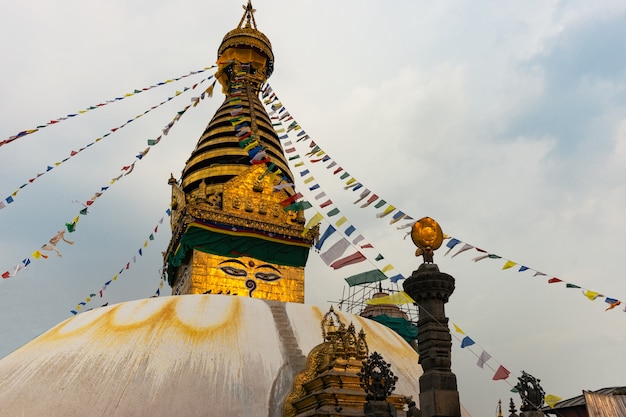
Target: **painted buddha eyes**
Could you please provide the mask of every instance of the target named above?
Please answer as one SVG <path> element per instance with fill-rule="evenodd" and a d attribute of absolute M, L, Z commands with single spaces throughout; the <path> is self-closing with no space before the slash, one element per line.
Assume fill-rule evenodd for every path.
<path fill-rule="evenodd" d="M 226 265 L 219 268 L 221 270 L 228 275 L 238 277 L 243 277 L 247 276 L 247 271 L 243 269 L 241 269 Z"/>
<path fill-rule="evenodd" d="M 248 277 L 248 271 L 246 268 L 252 269 L 255 265 L 251 260 L 248 266 L 240 261 L 235 259 L 231 259 L 220 263 L 219 269 L 229 276 L 238 277 Z M 262 264 L 255 268 L 256 272 L 254 272 L 254 278 L 267 282 L 271 282 L 276 281 L 282 278 L 280 271 L 274 266 L 267 264 Z"/>
<path fill-rule="evenodd" d="M 268 273 L 258 272 L 254 275 L 257 279 L 269 282 L 275 281 L 281 278 L 281 276 L 275 273 L 272 272 Z"/>

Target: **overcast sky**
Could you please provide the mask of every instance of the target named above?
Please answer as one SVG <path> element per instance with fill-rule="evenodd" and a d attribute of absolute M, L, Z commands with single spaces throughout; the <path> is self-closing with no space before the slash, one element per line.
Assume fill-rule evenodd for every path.
<path fill-rule="evenodd" d="M 623 259 L 626 224 L 626 27 L 625 2 L 489 1 L 347 1 L 254 2 L 258 26 L 271 40 L 277 63 L 270 83 L 289 112 L 326 153 L 366 187 L 414 218 L 433 216 L 447 234 L 503 258 L 472 261 L 479 253 L 472 249 L 453 258 L 438 250 L 434 261 L 456 278 L 456 290 L 447 306 L 447 315 L 474 341 L 473 352 L 488 351 L 496 368 L 500 363 L 512 372 L 508 381 L 492 381 L 493 371 L 476 367 L 477 357 L 455 339 L 452 354 L 462 402 L 473 416 L 493 415 L 498 399 L 520 401 L 510 390 L 523 369 L 540 379 L 545 391 L 568 399 L 584 390 L 624 385 L 626 334 L 624 304 L 606 312 L 605 296 L 626 301 Z M 109 286 L 102 301 L 113 303 L 150 296 L 158 289 L 162 254 L 170 238 L 166 210 L 170 200 L 169 173 L 178 178 L 186 160 L 223 97 L 220 93 L 188 111 L 142 161 L 135 157 L 198 92 L 189 91 L 89 147 L 20 190 L 13 202 L 0 211 L 0 273 L 15 267 L 77 216 L 83 206 L 71 200 L 86 201 L 102 188 L 111 185 L 80 219 L 75 233 L 65 235 L 75 244 L 58 243 L 62 258 L 49 251 L 47 260 L 35 260 L 15 277 L 0 281 L 0 356 L 4 356 L 67 317 L 76 304 L 124 269 L 118 280 Z M 240 21 L 242 1 L 207 2 L 121 1 L 95 2 L 26 0 L 4 4 L 0 16 L 2 75 L 0 82 L 0 142 L 17 133 L 142 88 L 213 65 L 221 38 Z M 28 180 L 122 124 L 211 74 L 206 72 L 138 94 L 43 129 L 0 147 L 0 199 L 4 200 Z M 314 163 L 310 170 L 336 205 L 375 249 L 366 255 L 381 253 L 405 277 L 419 266 L 412 243 L 386 218 L 376 219 L 379 210 L 352 205 L 360 192 L 346 191 L 330 172 Z M 332 271 L 312 251 L 307 269 L 307 303 L 324 305 L 341 297 L 344 277 L 372 268 L 369 262 Z M 564 281 L 604 295 L 593 302 Z M 136 160 L 135 170 L 114 184 L 109 182 Z M 520 264 L 502 271 L 506 259 Z M 162 217 L 163 224 L 144 247 Z M 564 282 L 548 284 L 556 276 Z M 531 270 L 517 272 L 521 264 Z"/>

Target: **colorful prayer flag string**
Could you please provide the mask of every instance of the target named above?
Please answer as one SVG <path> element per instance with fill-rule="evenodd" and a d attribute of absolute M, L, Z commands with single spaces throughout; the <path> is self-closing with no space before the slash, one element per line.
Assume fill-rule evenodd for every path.
<path fill-rule="evenodd" d="M 68 232 L 71 233 L 75 231 L 80 215 L 88 215 L 88 210 L 103 193 L 109 189 L 109 185 L 104 187 L 101 187 L 100 191 L 95 193 L 90 199 L 83 203 L 81 203 L 84 207 L 74 219 L 70 222 L 65 223 Z M 17 264 L 13 269 L 7 270 L 0 275 L 4 279 L 12 277 L 19 271 L 25 267 L 25 263 L 27 260 L 30 264 L 31 257 L 33 259 L 46 259 L 49 257 L 38 250 L 31 254 L 31 256 L 24 259 L 21 264 Z M 187 105 L 183 110 L 178 112 L 171 122 L 163 129 L 163 136 L 166 136 L 171 128 L 185 113 L 192 105 Z M 135 161 L 130 164 L 122 167 L 122 171 L 128 171 L 112 179 L 109 184 L 114 184 L 125 176 L 133 172 L 136 161 Z M 142 160 L 148 152 L 149 147 L 145 150 L 140 152 L 136 156 L 136 160 Z M 154 141 L 151 146 L 158 144 L 162 136 L 159 136 L 158 140 Z M 193 100 L 196 103 L 204 98 L 204 95 Z M 12 274 L 11 270 L 15 271 Z"/>
<path fill-rule="evenodd" d="M 4 140 L 0 141 L 0 147 L 25 136 L 36 132 L 48 126 L 76 117 L 89 111 L 95 110 L 110 104 L 152 89 L 187 77 L 201 73 L 216 67 L 215 65 L 195 71 L 192 71 L 188 74 L 178 77 L 166 80 L 150 86 L 139 89 L 134 89 L 133 92 L 127 93 L 121 96 L 88 107 L 75 113 L 71 113 L 57 119 L 53 119 L 32 129 L 22 131 Z"/>
<path fill-rule="evenodd" d="M 195 83 L 192 87 L 184 87 L 183 92 L 177 91 L 175 95 L 170 97 L 156 105 L 151 107 L 142 113 L 120 125 L 111 129 L 101 136 L 97 138 L 92 142 L 84 146 L 77 151 L 73 150 L 70 152 L 69 156 L 60 161 L 47 165 L 46 169 L 22 184 L 20 187 L 0 202 L 0 209 L 3 209 L 8 204 L 13 203 L 19 191 L 20 191 L 28 185 L 31 184 L 39 178 L 67 161 L 71 158 L 76 156 L 99 141 L 117 132 L 129 124 L 172 100 L 174 98 L 186 91 L 194 89 L 206 81 L 214 77 L 212 75 L 205 79 L 202 79 L 199 83 Z M 195 107 L 201 98 L 199 97 L 195 97 L 191 99 L 194 107 Z M 160 138 L 156 140 L 148 140 L 149 147 L 155 145 Z M 137 156 L 140 160 L 144 154 L 141 153 Z M 143 152 L 147 153 L 147 150 Z"/>
<path fill-rule="evenodd" d="M 394 212 L 389 223 L 391 225 L 401 220 L 409 220 L 409 222 L 397 227 L 398 231 L 412 226 L 414 222 L 413 218 L 378 196 L 352 176 L 329 155 L 296 124 L 300 128 L 295 142 L 303 142 L 310 140 L 308 145 L 309 149 L 305 155 L 312 166 L 305 166 L 305 162 L 300 160 L 296 165 L 309 175 L 311 167 L 320 162 L 326 165 L 326 169 L 333 169 L 333 176 L 344 183 L 344 190 L 352 189 L 353 192 L 364 187 L 354 204 L 361 203 L 360 208 L 367 208 L 373 204 L 376 209 L 382 209 L 375 217 L 383 218 Z M 502 270 L 509 270 L 520 264 L 518 272 L 530 270 L 535 272 L 534 276 L 546 276 L 544 273 L 513 261 L 491 252 L 484 250 L 453 237 L 448 236 L 446 256 L 459 244 L 464 243 L 451 257 L 453 258 L 462 253 L 474 249 L 480 253 L 472 259 L 475 263 L 485 259 L 505 260 Z M 269 114 L 273 120 L 278 120 L 273 125 L 277 132 L 283 126 L 282 122 L 285 114 L 289 115 L 290 120 L 293 118 L 268 84 L 263 91 L 264 104 L 270 108 Z M 583 295 L 592 301 L 600 297 L 605 297 L 604 301 L 609 305 L 604 311 L 611 310 L 618 306 L 626 303 L 618 299 L 601 295 L 590 297 L 589 294 L 597 294 L 576 284 L 570 283 L 556 277 L 552 277 L 547 280 L 548 284 L 565 283 L 567 288 L 583 288 Z M 293 153 L 297 152 L 297 146 L 290 141 L 285 141 L 291 145 L 289 152 Z M 325 207 L 332 204 L 332 200 L 328 200 L 320 206 Z M 326 214 L 330 216 L 338 214 L 338 212 L 332 211 Z M 288 139 L 290 135 L 286 134 L 280 139 Z M 290 162 L 297 157 L 289 157 Z M 297 155 L 298 160 L 301 155 Z M 626 306 L 623 311 L 626 312 Z"/>
<path fill-rule="evenodd" d="M 130 260 L 126 262 L 125 266 L 121 268 L 119 272 L 112 277 L 103 284 L 98 291 L 89 294 L 70 311 L 74 315 L 84 311 L 89 311 L 84 309 L 87 305 L 87 304 L 95 300 L 103 298 L 105 292 L 111 284 L 117 280 L 122 275 L 124 270 L 130 269 L 131 262 Z M 143 248 L 148 248 L 148 241 L 151 241 L 155 239 L 154 235 L 158 232 L 158 228 L 163 222 L 164 218 L 162 216 L 158 223 L 140 248 L 136 252 L 140 257 L 143 256 Z M 161 274 L 161 282 L 154 296 L 160 296 L 160 290 L 163 286 L 163 280 Z M 168 217 L 172 214 L 169 208 L 165 211 Z M 133 264 L 136 263 L 136 254 L 131 258 Z"/>

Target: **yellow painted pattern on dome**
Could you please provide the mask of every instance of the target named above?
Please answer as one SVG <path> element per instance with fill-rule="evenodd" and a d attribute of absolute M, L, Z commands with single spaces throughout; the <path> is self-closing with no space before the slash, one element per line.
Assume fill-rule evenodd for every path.
<path fill-rule="evenodd" d="M 38 338 L 41 343 L 51 342 L 62 342 L 67 339 L 86 336 L 104 342 L 111 340 L 116 344 L 125 343 L 124 337 L 135 338 L 141 337 L 154 338 L 183 337 L 187 340 L 203 341 L 213 338 L 216 332 L 222 333 L 222 337 L 228 337 L 225 333 L 235 333 L 236 326 L 226 324 L 237 323 L 241 318 L 241 305 L 239 300 L 222 299 L 218 297 L 211 298 L 187 299 L 176 297 L 166 297 L 158 299 L 149 299 L 115 305 L 108 309 L 101 309 L 67 320 Z"/>

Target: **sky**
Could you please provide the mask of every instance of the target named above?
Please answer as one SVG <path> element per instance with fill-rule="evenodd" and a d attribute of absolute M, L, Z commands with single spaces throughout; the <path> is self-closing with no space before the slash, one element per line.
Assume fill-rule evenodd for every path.
<path fill-rule="evenodd" d="M 444 232 L 462 242 L 445 257 L 446 247 L 436 252 L 435 263 L 457 281 L 445 313 L 465 334 L 453 330 L 452 369 L 457 376 L 461 402 L 473 416 L 494 415 L 498 399 L 520 401 L 510 390 L 523 370 L 540 379 L 545 392 L 569 399 L 585 390 L 625 385 L 626 315 L 623 304 L 607 311 L 606 297 L 626 301 L 626 285 L 622 260 L 626 227 L 626 49 L 626 5 L 619 1 L 509 1 L 307 1 L 269 2 L 255 1 L 257 27 L 271 39 L 276 61 L 270 84 L 288 111 L 327 154 L 367 188 L 415 219 L 428 215 L 440 223 Z M 72 315 L 70 310 L 122 270 L 119 279 L 109 284 L 101 302 L 113 303 L 153 296 L 160 283 L 161 254 L 170 239 L 166 210 L 170 201 L 169 174 L 179 177 L 185 162 L 223 97 L 218 91 L 184 114 L 160 143 L 139 161 L 136 157 L 201 90 L 190 90 L 141 117 L 136 116 L 211 75 L 209 70 L 130 96 L 50 126 L 0 147 L 0 202 L 28 182 L 0 213 L 0 272 L 11 270 L 79 215 L 77 229 L 56 246 L 63 256 L 37 260 L 11 278 L 0 280 L 0 358 Z M 213 65 L 221 38 L 240 21 L 242 0 L 218 2 L 177 1 L 42 2 L 29 0 L 4 4 L 0 19 L 2 67 L 0 81 L 0 141 L 23 131 L 140 89 Z M 353 205 L 358 196 L 322 166 L 313 163 L 310 170 L 334 203 L 374 248 L 368 252 L 368 262 L 332 271 L 312 251 L 306 271 L 306 303 L 325 306 L 342 298 L 343 278 L 383 264 L 370 260 L 380 252 L 398 273 L 409 276 L 422 261 L 414 256 L 415 247 L 388 217 L 376 218 L 380 210 Z M 475 365 L 482 350 L 491 354 L 490 367 L 505 366 L 512 374 L 506 381 L 493 381 L 494 370 Z M 473 249 L 451 257 L 465 243 L 502 258 L 473 261 L 481 253 Z M 83 217 L 78 211 L 102 187 L 109 187 Z M 135 161 L 134 171 L 110 185 L 112 179 Z M 89 144 L 94 143 L 52 170 L 45 169 Z M 592 302 L 582 294 L 585 289 L 603 294 Z M 461 349 L 460 340 L 467 335 L 477 344 Z M 126 126 L 96 142 L 97 138 L 132 119 Z M 503 271 L 506 261 L 517 263 Z M 310 219 L 316 208 L 305 211 Z M 566 282 L 582 288 L 566 288 Z"/>

